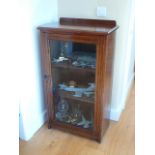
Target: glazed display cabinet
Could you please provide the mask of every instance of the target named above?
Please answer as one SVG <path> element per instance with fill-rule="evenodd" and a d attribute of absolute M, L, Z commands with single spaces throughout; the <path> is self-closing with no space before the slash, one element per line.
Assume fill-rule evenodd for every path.
<path fill-rule="evenodd" d="M 78 19 L 68 18 L 60 18 L 59 23 L 47 24 L 37 27 L 40 31 L 41 43 L 41 49 L 42 67 L 45 102 L 48 113 L 48 128 L 54 128 L 59 129 L 85 137 L 86 137 L 100 141 L 109 124 L 110 104 L 111 95 L 112 79 L 113 57 L 114 53 L 115 31 L 118 28 L 115 21 L 109 20 Z"/>

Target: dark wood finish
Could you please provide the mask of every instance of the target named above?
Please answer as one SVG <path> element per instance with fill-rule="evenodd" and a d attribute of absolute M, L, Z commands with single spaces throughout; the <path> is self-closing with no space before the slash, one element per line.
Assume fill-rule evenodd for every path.
<path fill-rule="evenodd" d="M 52 80 L 50 65 L 51 65 L 50 60 L 49 52 L 48 52 L 49 50 L 47 40 L 46 41 L 47 34 L 43 33 L 40 33 L 41 43 L 41 60 L 43 65 L 42 66 L 42 74 L 43 72 L 42 76 L 44 88 L 43 87 L 44 93 L 44 101 L 47 107 L 48 121 L 47 119 L 48 123 L 48 128 L 51 128 L 51 124 L 52 118 L 51 114 L 52 112 L 52 99 L 51 101 L 52 94 L 50 92 L 52 91 L 50 91 L 52 87 Z M 47 51 L 45 52 L 42 51 Z"/>
<path fill-rule="evenodd" d="M 116 30 L 119 27 L 115 24 L 117 23 L 113 20 L 103 20 L 85 19 L 87 20 L 81 19 L 76 19 L 64 18 L 60 18 L 60 23 L 51 23 L 45 24 L 41 26 L 40 26 L 37 28 L 43 32 L 44 32 L 52 34 L 61 34 L 59 35 L 66 34 L 70 34 L 72 36 L 74 34 L 89 36 L 92 35 L 94 36 L 103 35 L 103 34 L 106 35 Z M 69 25 L 66 24 L 68 23 Z"/>
<path fill-rule="evenodd" d="M 103 20 L 89 19 L 73 18 L 65 18 L 61 17 L 60 20 L 60 24 L 63 25 L 79 26 L 99 27 L 107 27 L 112 28 L 116 26 L 116 21 L 112 20 Z"/>
<path fill-rule="evenodd" d="M 51 127 L 59 129 L 73 133 L 78 135 L 87 137 L 96 140 L 100 142 L 105 132 L 109 125 L 110 100 L 111 100 L 112 76 L 112 72 L 113 58 L 115 35 L 115 31 L 118 27 L 115 21 L 109 20 L 75 19 L 61 18 L 60 23 L 52 24 L 47 24 L 43 26 L 38 27 L 41 33 L 42 57 L 43 70 L 44 82 L 45 102 L 47 106 L 48 112 L 48 127 L 51 128 Z M 52 63 L 50 59 L 49 44 L 49 40 L 53 40 L 73 41 L 75 42 L 90 43 L 94 43 L 97 49 L 96 52 L 97 56 L 96 60 L 96 75 L 95 79 L 96 85 L 96 95 L 94 109 L 95 109 L 94 118 L 94 126 L 93 130 L 88 130 L 67 124 L 55 121 L 53 100 L 52 87 L 52 77 L 51 68 L 55 68 L 63 70 L 63 69 L 68 68 L 72 70 L 76 69 L 77 71 L 79 70 L 81 74 L 85 74 L 83 70 L 80 71 L 80 69 L 72 66 L 63 66 Z M 69 94 L 65 96 L 71 99 L 74 100 L 75 98 Z M 85 103 L 89 104 L 89 99 L 82 98 L 80 99 L 84 101 L 88 101 Z M 87 69 L 88 72 L 95 72 L 93 69 Z"/>
<path fill-rule="evenodd" d="M 68 124 L 64 124 L 59 122 L 53 121 L 52 124 L 53 122 L 53 126 L 51 126 L 57 129 L 62 130 L 66 132 L 68 132 L 81 136 L 86 137 L 92 139 L 98 140 L 96 136 L 95 137 L 95 132 L 91 131 L 93 130 L 88 130 L 84 129 L 74 126 L 72 126 Z"/>
<path fill-rule="evenodd" d="M 106 129 L 109 125 L 109 120 L 108 120 L 110 117 L 110 104 L 108 103 L 111 103 L 112 84 L 112 80 L 113 74 L 112 76 L 113 70 L 113 59 L 114 55 L 115 41 L 115 32 L 114 32 L 110 34 L 106 37 L 105 43 L 106 41 L 106 46 L 104 50 L 105 50 L 105 65 L 104 80 L 105 78 L 104 83 L 104 91 L 103 89 L 104 93 L 103 95 L 104 101 L 103 106 L 103 117 L 104 121 L 103 121 L 101 137 L 103 136 L 106 130 Z M 108 110 L 107 111 L 104 107 L 107 107 Z"/>

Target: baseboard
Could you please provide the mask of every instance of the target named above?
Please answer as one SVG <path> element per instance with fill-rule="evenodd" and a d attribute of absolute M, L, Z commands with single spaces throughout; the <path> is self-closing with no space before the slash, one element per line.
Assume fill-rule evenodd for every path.
<path fill-rule="evenodd" d="M 133 73 L 130 78 L 128 82 L 126 87 L 127 89 L 126 88 L 124 95 L 123 93 L 122 102 L 122 109 L 125 109 L 125 107 L 129 94 L 134 80 L 135 74 Z"/>
<path fill-rule="evenodd" d="M 122 111 L 122 108 L 121 107 L 116 109 L 111 109 L 110 112 L 110 120 L 117 121 L 119 121 Z"/>
<path fill-rule="evenodd" d="M 124 88 L 126 88 L 124 92 L 124 94 L 122 94 L 122 98 L 120 102 L 121 103 L 117 105 L 121 105 L 120 106 L 116 108 L 112 108 L 110 111 L 110 120 L 117 121 L 119 121 L 120 118 L 123 110 L 124 110 L 128 96 L 131 89 L 132 84 L 134 80 L 134 75 L 135 77 L 134 73 L 130 78 L 130 80 L 128 82 L 126 87 Z"/>

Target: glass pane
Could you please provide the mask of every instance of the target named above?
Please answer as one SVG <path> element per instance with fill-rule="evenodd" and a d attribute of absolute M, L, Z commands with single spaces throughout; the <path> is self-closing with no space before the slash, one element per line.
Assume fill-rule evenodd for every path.
<path fill-rule="evenodd" d="M 95 80 L 96 58 L 96 45 L 94 44 L 83 43 L 67 41 L 50 40 L 50 51 L 52 66 L 53 93 L 53 99 L 55 110 L 55 120 L 62 123 L 66 123 L 82 128 L 89 129 L 93 129 L 94 115 L 95 91 Z"/>

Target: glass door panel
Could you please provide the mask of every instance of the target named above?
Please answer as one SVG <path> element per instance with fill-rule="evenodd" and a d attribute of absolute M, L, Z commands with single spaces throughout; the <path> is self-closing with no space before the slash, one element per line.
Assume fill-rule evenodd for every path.
<path fill-rule="evenodd" d="M 93 129 L 94 125 L 94 115 L 95 93 L 96 86 L 95 83 L 96 57 L 96 44 L 83 43 L 77 42 L 67 41 L 53 40 L 49 40 L 50 47 L 51 65 L 53 85 L 53 94 L 54 110 L 55 120 L 62 123 L 65 123 L 76 126 L 80 128 Z"/>

